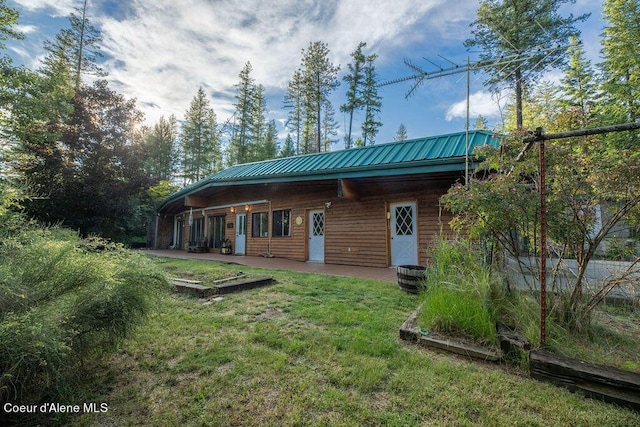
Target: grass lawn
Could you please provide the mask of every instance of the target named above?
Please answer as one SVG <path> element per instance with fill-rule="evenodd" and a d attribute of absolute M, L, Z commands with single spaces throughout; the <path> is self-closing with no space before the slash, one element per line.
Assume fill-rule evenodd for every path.
<path fill-rule="evenodd" d="M 400 341 L 397 329 L 416 307 L 419 299 L 400 291 L 395 284 L 359 279 L 274 271 L 263 271 L 211 262 L 160 259 L 160 263 L 173 275 L 187 275 L 213 279 L 230 276 L 241 270 L 251 274 L 270 274 L 278 281 L 275 285 L 226 296 L 222 301 L 204 304 L 192 297 L 168 294 L 162 298 L 155 313 L 90 380 L 95 394 L 89 398 L 109 405 L 109 412 L 83 415 L 70 421 L 75 425 L 315 425 L 374 425 L 397 426 L 424 425 L 580 425 L 607 426 L 640 425 L 640 414 L 576 395 L 562 389 L 535 381 L 512 369 L 474 363 L 460 358 L 434 353 Z"/>

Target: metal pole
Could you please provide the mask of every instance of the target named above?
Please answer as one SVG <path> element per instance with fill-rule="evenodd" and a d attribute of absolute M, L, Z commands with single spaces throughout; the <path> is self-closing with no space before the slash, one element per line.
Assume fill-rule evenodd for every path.
<path fill-rule="evenodd" d="M 465 186 L 468 186 L 469 172 L 469 133 L 470 99 L 470 67 L 469 58 L 467 58 L 466 77 L 466 123 L 465 132 L 466 136 L 465 143 Z"/>
<path fill-rule="evenodd" d="M 546 339 L 546 251 L 546 176 L 545 151 L 545 144 L 543 139 L 539 143 L 539 170 L 540 192 L 540 314 L 541 318 L 540 323 L 540 346 L 544 347 Z"/>

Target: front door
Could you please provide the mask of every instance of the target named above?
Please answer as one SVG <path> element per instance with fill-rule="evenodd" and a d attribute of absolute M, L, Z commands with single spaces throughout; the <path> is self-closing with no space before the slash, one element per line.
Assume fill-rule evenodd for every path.
<path fill-rule="evenodd" d="M 246 251 L 246 213 L 236 214 L 236 229 L 235 250 L 235 254 L 244 255 Z"/>
<path fill-rule="evenodd" d="M 390 226 L 391 238 L 391 261 L 392 265 L 416 265 L 418 261 L 417 229 L 416 224 L 416 206 L 415 202 L 391 203 L 391 222 Z"/>
<path fill-rule="evenodd" d="M 324 262 L 324 210 L 313 210 L 309 212 L 309 243 L 308 247 L 309 255 L 308 257 L 309 261 Z"/>

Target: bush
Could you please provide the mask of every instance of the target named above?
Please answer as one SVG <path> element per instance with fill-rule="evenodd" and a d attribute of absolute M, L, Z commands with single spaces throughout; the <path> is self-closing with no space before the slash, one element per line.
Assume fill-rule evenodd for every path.
<path fill-rule="evenodd" d="M 132 327 L 149 312 L 155 296 L 168 282 L 163 272 L 142 255 L 126 250 L 120 245 L 94 239 L 82 241 L 73 232 L 56 227 L 50 228 L 27 227 L 0 244 L 0 373 L 0 400 L 9 399 L 14 402 L 34 402 L 45 396 L 62 398 L 69 390 L 74 377 L 87 360 L 102 355 L 128 334 Z"/>
<path fill-rule="evenodd" d="M 495 326 L 496 312 L 491 300 L 492 282 L 498 280 L 487 267 L 483 266 L 480 258 L 467 242 L 439 240 L 432 249 L 432 259 L 426 270 L 420 321 L 422 327 L 434 331 L 464 335 L 486 344 L 493 344 L 497 342 Z"/>

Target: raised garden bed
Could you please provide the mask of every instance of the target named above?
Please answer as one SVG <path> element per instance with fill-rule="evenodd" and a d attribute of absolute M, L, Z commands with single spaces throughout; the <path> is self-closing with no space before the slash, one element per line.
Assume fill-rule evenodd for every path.
<path fill-rule="evenodd" d="M 417 317 L 418 313 L 414 311 L 403 324 L 400 329 L 400 337 L 405 340 L 415 342 L 419 345 L 439 351 L 443 351 L 466 356 L 473 359 L 496 363 L 503 360 L 502 352 L 499 350 L 493 350 L 470 344 L 448 339 L 444 337 L 424 335 L 420 330 L 417 324 Z"/>
<path fill-rule="evenodd" d="M 581 393 L 586 396 L 633 409 L 640 412 L 640 374 L 635 373 L 564 357 L 542 350 L 529 350 L 529 344 L 521 338 L 499 324 L 498 332 L 502 350 L 508 353 L 515 348 L 528 351 L 530 364 L 530 374 L 533 378 L 567 388 L 572 391 Z M 502 351 L 492 351 L 447 339 L 441 339 L 422 335 L 416 321 L 418 312 L 413 312 L 400 328 L 400 338 L 439 351 L 444 351 L 460 355 L 464 355 L 476 360 L 499 362 L 504 360 Z"/>
<path fill-rule="evenodd" d="M 199 298 L 206 298 L 217 295 L 227 294 L 269 285 L 275 282 L 271 276 L 265 276 L 254 278 L 249 278 L 245 275 L 240 275 L 211 282 L 210 286 L 204 285 L 202 281 L 175 278 L 171 280 L 177 292 L 193 295 Z"/>

